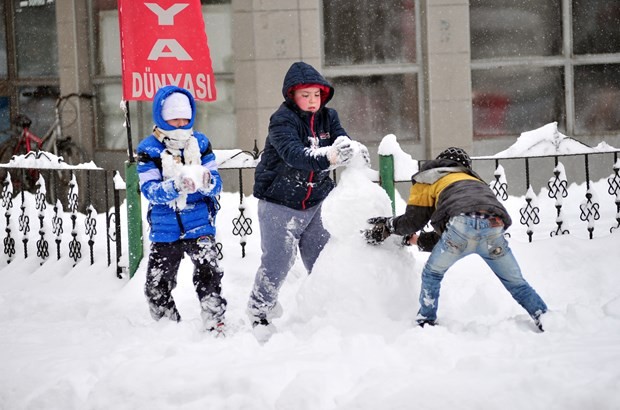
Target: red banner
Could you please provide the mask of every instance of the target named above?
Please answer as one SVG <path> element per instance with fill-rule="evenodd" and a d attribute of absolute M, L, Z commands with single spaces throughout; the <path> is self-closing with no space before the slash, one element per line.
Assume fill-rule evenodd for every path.
<path fill-rule="evenodd" d="M 188 89 L 197 100 L 212 101 L 216 99 L 215 78 L 213 72 L 205 27 L 199 0 L 119 0 L 119 13 L 122 65 L 123 100 L 152 100 L 157 90 L 164 85 L 175 85 Z"/>

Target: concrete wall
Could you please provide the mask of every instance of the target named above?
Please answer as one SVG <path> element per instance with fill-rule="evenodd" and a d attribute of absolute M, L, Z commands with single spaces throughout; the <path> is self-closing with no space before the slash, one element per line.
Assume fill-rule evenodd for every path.
<path fill-rule="evenodd" d="M 421 137 L 425 144 L 425 153 L 427 158 L 434 158 L 438 153 L 451 146 L 459 146 L 470 152 L 473 144 L 472 137 L 473 133 L 471 95 L 470 50 L 469 31 L 469 4 L 467 0 L 429 0 L 421 2 L 422 42 L 424 66 L 423 85 L 425 91 L 426 135 Z"/>
<path fill-rule="evenodd" d="M 238 140 L 241 147 L 252 147 L 256 138 L 260 150 L 264 145 L 270 116 L 284 99 L 281 92 L 284 76 L 292 62 L 302 60 L 317 67 L 321 67 L 321 44 L 319 10 L 320 0 L 232 0 L 233 14 L 233 51 L 235 58 L 235 98 Z"/>

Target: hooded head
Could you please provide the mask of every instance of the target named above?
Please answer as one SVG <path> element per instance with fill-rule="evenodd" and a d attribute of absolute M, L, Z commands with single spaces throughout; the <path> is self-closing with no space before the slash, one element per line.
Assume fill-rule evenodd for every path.
<path fill-rule="evenodd" d="M 471 169 L 471 160 L 469 156 L 463 149 L 456 147 L 450 147 L 439 154 L 436 159 L 446 159 L 454 161 L 468 169 Z"/>
<path fill-rule="evenodd" d="M 315 68 L 308 64 L 303 62 L 296 62 L 291 65 L 285 76 L 282 89 L 283 96 L 288 102 L 293 102 L 293 92 L 298 89 L 314 87 L 321 89 L 321 106 L 323 106 L 331 100 L 334 94 L 334 89 L 331 85 Z"/>
<path fill-rule="evenodd" d="M 193 126 L 195 115 L 195 100 L 191 93 L 187 90 L 180 87 L 168 85 L 159 89 L 154 97 L 152 114 L 155 125 L 160 129 L 166 131 L 171 131 L 177 128 L 165 122 L 172 119 L 184 118 L 189 120 L 188 124 L 178 128 L 190 130 Z"/>

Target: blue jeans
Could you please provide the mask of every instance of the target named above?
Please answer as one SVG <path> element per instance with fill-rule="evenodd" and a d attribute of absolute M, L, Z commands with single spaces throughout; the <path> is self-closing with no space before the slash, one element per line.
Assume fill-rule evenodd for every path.
<path fill-rule="evenodd" d="M 260 227 L 262 255 L 260 266 L 255 277 L 255 281 L 248 304 L 248 312 L 254 317 L 263 319 L 268 317 L 270 312 L 276 307 L 279 291 L 282 285 L 295 261 L 298 250 L 302 261 L 306 269 L 310 274 L 318 257 L 330 238 L 329 232 L 323 227 L 321 215 L 321 204 L 305 210 L 297 210 L 281 205 L 259 200 L 258 205 L 258 218 Z"/>
<path fill-rule="evenodd" d="M 419 300 L 421 306 L 417 316 L 417 321 L 436 321 L 441 282 L 447 270 L 455 263 L 462 258 L 473 253 L 480 255 L 512 296 L 528 313 L 531 317 L 536 318 L 547 310 L 547 306 L 541 298 L 523 277 L 519 266 L 503 234 L 504 230 L 503 226 L 492 226 L 490 220 L 463 215 L 459 215 L 451 218 L 440 240 L 434 248 L 423 269 L 421 290 Z"/>

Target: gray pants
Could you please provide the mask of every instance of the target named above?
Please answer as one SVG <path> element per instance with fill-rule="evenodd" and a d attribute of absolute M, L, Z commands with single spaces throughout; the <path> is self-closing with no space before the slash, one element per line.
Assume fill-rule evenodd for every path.
<path fill-rule="evenodd" d="M 258 269 L 248 305 L 248 313 L 255 318 L 264 319 L 269 317 L 268 313 L 276 306 L 279 290 L 289 271 L 294 264 L 298 249 L 306 270 L 310 273 L 320 253 L 328 241 L 330 236 L 323 226 L 321 216 L 321 204 L 306 210 L 298 210 L 261 200 L 258 203 L 258 217 L 261 234 L 261 246 L 262 250 L 261 265 Z"/>

